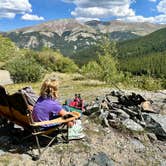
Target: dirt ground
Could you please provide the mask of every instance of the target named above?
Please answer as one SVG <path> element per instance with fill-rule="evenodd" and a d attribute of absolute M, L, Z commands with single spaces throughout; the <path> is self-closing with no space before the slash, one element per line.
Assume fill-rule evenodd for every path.
<path fill-rule="evenodd" d="M 14 133 L 11 135 L 11 132 L 5 134 L 1 130 L 0 143 L 0 166 L 23 166 L 21 165 L 30 166 L 76 166 L 144 166 L 166 166 L 166 142 L 155 139 L 149 139 L 146 133 L 131 133 L 125 130 L 121 130 L 110 127 L 103 127 L 103 126 L 87 116 L 83 115 L 81 120 L 84 128 L 84 132 L 86 136 L 84 139 L 80 140 L 71 141 L 67 144 L 62 143 L 54 144 L 50 147 L 47 150 L 43 155 L 39 161 L 33 161 L 31 154 L 37 153 L 37 150 L 34 146 L 33 150 L 28 148 L 24 145 L 13 144 L 11 137 L 12 138 L 20 138 Z M 60 101 L 63 103 L 65 99 L 73 97 L 75 93 L 80 93 L 85 100 L 85 102 L 89 102 L 93 100 L 98 96 L 104 95 L 112 90 L 115 90 L 116 88 L 104 84 L 104 83 L 86 80 L 82 80 L 79 75 L 75 76 L 59 74 L 60 82 Z M 165 108 L 162 101 L 166 100 L 165 91 L 160 92 L 149 92 L 138 90 L 134 90 L 143 95 L 151 98 L 160 105 L 164 112 Z M 19 89 L 28 85 L 28 84 L 19 84 L 15 85 L 11 85 L 5 86 L 8 92 L 12 93 Z M 39 83 L 30 84 L 33 88 L 38 94 L 40 88 L 41 82 Z M 27 141 L 27 146 L 29 143 Z"/>

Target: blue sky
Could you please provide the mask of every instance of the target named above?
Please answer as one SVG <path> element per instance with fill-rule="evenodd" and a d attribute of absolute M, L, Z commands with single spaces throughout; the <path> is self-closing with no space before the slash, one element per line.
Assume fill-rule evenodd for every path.
<path fill-rule="evenodd" d="M 166 24 L 166 0 L 0 0 L 0 31 L 7 31 L 37 24 L 47 21 L 52 20 L 66 18 L 74 18 L 80 21 L 99 20 L 107 21 L 114 19 L 126 21 L 131 22 L 149 22 L 153 23 Z"/>

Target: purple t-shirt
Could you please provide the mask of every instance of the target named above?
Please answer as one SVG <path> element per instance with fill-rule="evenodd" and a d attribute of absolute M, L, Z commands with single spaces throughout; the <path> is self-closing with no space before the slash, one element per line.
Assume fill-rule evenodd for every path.
<path fill-rule="evenodd" d="M 39 98 L 36 103 L 34 107 L 34 109 L 32 113 L 33 120 L 37 122 L 50 120 L 51 119 L 53 118 L 53 115 L 58 115 L 58 114 L 62 109 L 62 107 L 60 103 L 56 100 L 50 99 L 52 98 L 47 98 L 39 97 Z M 51 126 L 49 125 L 44 125 L 47 126 Z"/>

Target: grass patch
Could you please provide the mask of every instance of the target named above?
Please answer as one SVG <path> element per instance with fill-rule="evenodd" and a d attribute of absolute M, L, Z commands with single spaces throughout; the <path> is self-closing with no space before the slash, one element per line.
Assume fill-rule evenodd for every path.
<path fill-rule="evenodd" d="M 28 86 L 31 86 L 38 95 L 40 89 L 41 83 L 42 82 L 33 83 L 29 82 L 31 83 L 26 83 L 14 84 L 6 85 L 5 87 L 7 92 L 10 94 L 14 93 L 18 90 Z"/>
<path fill-rule="evenodd" d="M 79 74 L 75 74 L 72 79 L 74 81 L 80 81 L 85 80 L 85 77 L 83 75 Z"/>
<path fill-rule="evenodd" d="M 84 81 L 83 82 L 82 80 L 81 85 L 86 86 L 91 86 L 89 87 L 94 86 L 92 87 L 99 86 L 103 86 L 107 84 L 104 82 L 103 82 L 96 80 L 86 80 Z"/>

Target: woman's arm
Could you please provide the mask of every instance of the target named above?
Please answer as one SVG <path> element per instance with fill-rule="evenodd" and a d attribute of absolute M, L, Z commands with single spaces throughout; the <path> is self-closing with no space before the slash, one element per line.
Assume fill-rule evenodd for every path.
<path fill-rule="evenodd" d="M 63 109 L 59 112 L 60 117 L 61 116 L 65 116 L 67 114 L 71 114 Z M 73 123 L 75 122 L 71 121 L 69 123 L 68 121 L 68 126 L 71 127 L 75 124 Z"/>
<path fill-rule="evenodd" d="M 69 113 L 63 109 L 61 109 L 58 114 L 61 116 L 64 116 L 65 115 Z"/>

